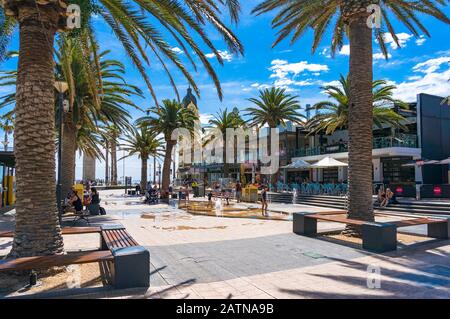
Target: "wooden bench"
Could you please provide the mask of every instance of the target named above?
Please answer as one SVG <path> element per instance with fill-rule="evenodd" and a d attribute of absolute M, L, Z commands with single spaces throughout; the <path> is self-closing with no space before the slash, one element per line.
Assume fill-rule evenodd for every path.
<path fill-rule="evenodd" d="M 78 252 L 61 255 L 44 256 L 26 257 L 14 259 L 8 259 L 0 260 L 0 271 L 18 271 L 40 269 L 46 269 L 59 266 L 66 266 L 74 264 L 82 264 L 106 261 L 113 261 L 113 254 L 109 251 L 96 251 L 92 252 Z"/>
<path fill-rule="evenodd" d="M 450 232 L 450 219 L 440 218 L 420 218 L 382 223 L 378 222 L 368 222 L 354 219 L 350 219 L 342 216 L 332 216 L 330 211 L 330 214 L 302 213 L 295 213 L 293 217 L 293 232 L 297 234 L 308 236 L 317 236 L 317 221 L 324 221 L 340 223 L 360 227 L 364 249 L 377 252 L 385 252 L 397 249 L 397 229 L 401 227 L 406 227 L 418 225 L 428 225 L 428 237 L 444 239 L 448 239 Z M 339 213 L 332 215 L 339 215 Z"/>
<path fill-rule="evenodd" d="M 114 263 L 109 263 L 115 287 L 120 288 L 149 287 L 150 278 L 150 254 L 148 250 L 138 244 L 125 229 L 122 225 L 103 225 L 101 231 L 102 249 L 110 251 L 114 257 Z"/>
<path fill-rule="evenodd" d="M 86 234 L 97 233 L 101 233 L 101 227 L 64 227 L 66 228 L 62 228 L 62 234 L 65 235 L 71 235 Z M 0 231 L 0 238 L 3 237 L 14 237 L 14 231 Z"/>
<path fill-rule="evenodd" d="M 150 279 L 150 255 L 148 251 L 137 243 L 125 229 L 122 225 L 107 225 L 100 227 L 92 227 L 62 228 L 63 235 L 101 233 L 101 250 L 92 252 L 79 252 L 60 255 L 27 257 L 12 259 L 8 259 L 0 260 L 0 271 L 18 271 L 40 269 L 77 264 L 81 264 L 97 262 L 101 262 L 108 266 L 113 285 L 119 289 L 142 287 L 149 287 Z M 1 232 L 0 237 L 13 237 L 15 232 Z"/>
<path fill-rule="evenodd" d="M 139 245 L 124 228 L 120 228 L 120 225 L 116 228 L 110 229 L 105 229 L 101 231 L 103 247 L 101 248 L 112 250 L 116 248 L 123 248 L 128 247 L 139 246 Z"/>

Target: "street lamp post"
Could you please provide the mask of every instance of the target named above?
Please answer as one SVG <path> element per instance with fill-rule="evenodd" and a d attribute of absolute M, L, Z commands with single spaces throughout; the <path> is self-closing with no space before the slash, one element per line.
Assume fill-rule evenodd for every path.
<path fill-rule="evenodd" d="M 59 110 L 58 119 L 59 126 L 58 147 L 58 161 L 57 184 L 57 201 L 58 215 L 60 226 L 62 223 L 62 186 L 61 182 L 62 176 L 62 145 L 63 123 L 63 114 L 66 110 L 64 103 L 64 94 L 68 88 L 68 83 L 61 81 L 56 81 L 54 86 L 58 92 L 58 112 Z M 67 106 L 67 112 L 68 110 L 68 104 Z"/>
<path fill-rule="evenodd" d="M 153 156 L 153 185 L 156 185 L 156 156 Z"/>

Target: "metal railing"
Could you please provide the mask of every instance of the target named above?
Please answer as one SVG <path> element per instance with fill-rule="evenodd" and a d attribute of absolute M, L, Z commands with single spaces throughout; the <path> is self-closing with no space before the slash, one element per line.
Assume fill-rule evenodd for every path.
<path fill-rule="evenodd" d="M 348 191 L 348 185 L 345 183 L 307 183 L 297 184 L 299 183 L 285 184 L 280 182 L 275 185 L 270 185 L 269 187 L 271 191 L 284 192 L 293 192 L 295 191 L 298 195 L 302 194 L 307 195 L 321 195 L 340 196 L 344 196 Z"/>
<path fill-rule="evenodd" d="M 373 149 L 377 149 L 395 147 L 417 148 L 418 146 L 417 135 L 399 134 L 394 136 L 374 138 L 373 143 Z M 330 154 L 348 152 L 348 145 L 344 143 L 339 144 L 323 146 L 321 146 L 310 148 L 299 149 L 295 151 L 295 157 L 317 156 L 318 155 Z"/>

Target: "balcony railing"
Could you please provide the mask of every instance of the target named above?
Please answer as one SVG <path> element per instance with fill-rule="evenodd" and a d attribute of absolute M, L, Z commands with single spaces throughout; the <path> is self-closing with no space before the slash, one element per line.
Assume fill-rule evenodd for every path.
<path fill-rule="evenodd" d="M 374 138 L 373 143 L 373 149 L 378 149 L 394 147 L 417 148 L 418 146 L 417 135 L 400 134 L 395 136 Z M 322 146 L 311 148 L 299 149 L 295 151 L 295 157 L 301 157 L 322 155 L 329 154 L 348 152 L 348 145 L 344 143 L 339 144 Z"/>

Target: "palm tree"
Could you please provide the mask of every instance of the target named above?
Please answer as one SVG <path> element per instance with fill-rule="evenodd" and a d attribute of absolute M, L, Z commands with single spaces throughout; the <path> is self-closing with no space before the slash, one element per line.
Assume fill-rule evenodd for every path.
<path fill-rule="evenodd" d="M 142 124 L 138 129 L 132 128 L 129 133 L 124 135 L 122 139 L 124 143 L 119 146 L 129 154 L 119 160 L 121 160 L 130 156 L 137 155 L 141 160 L 141 189 L 145 190 L 147 186 L 147 177 L 148 159 L 152 156 L 156 158 L 163 156 L 163 145 L 162 141 L 152 129 Z"/>
<path fill-rule="evenodd" d="M 58 223 L 55 191 L 51 185 L 55 185 L 54 100 L 53 46 L 56 32 L 66 27 L 66 1 L 41 1 L 5 1 L 0 11 L 0 60 L 4 57 L 9 40 L 18 26 L 20 38 L 17 89 L 15 144 L 17 193 L 16 210 L 16 226 L 15 237 L 11 253 L 12 257 L 54 254 L 63 252 L 63 243 L 60 227 Z M 199 41 L 214 52 L 219 62 L 223 63 L 221 56 L 204 31 L 211 26 L 222 36 L 231 52 L 236 54 L 243 53 L 243 47 L 230 29 L 220 19 L 221 5 L 226 5 L 234 22 L 237 21 L 240 8 L 238 2 L 229 0 L 205 1 L 201 0 L 169 1 L 91 1 L 85 0 L 80 2 L 82 30 L 71 31 L 75 35 L 82 35 L 84 46 L 95 46 L 96 41 L 92 27 L 94 17 L 101 17 L 120 41 L 156 100 L 154 92 L 143 63 L 149 62 L 144 46 L 151 51 L 167 72 L 170 82 L 175 85 L 165 61 L 169 61 L 179 69 L 194 88 L 198 91 L 193 79 L 170 45 L 165 40 L 165 36 L 170 35 L 184 51 L 195 68 L 195 61 L 189 53 L 193 51 L 214 81 L 220 98 L 222 95 L 220 85 L 211 65 L 199 46 Z M 48 185 L 44 190 L 38 189 L 39 185 Z M 97 56 L 96 63 L 101 62 Z"/>
<path fill-rule="evenodd" d="M 338 129 L 343 129 L 348 128 L 349 106 L 349 83 L 348 79 L 341 75 L 339 82 L 341 86 L 328 85 L 321 88 L 329 98 L 335 101 L 325 101 L 317 103 L 310 108 L 317 111 L 321 111 L 325 110 L 325 112 L 319 112 L 312 118 L 308 121 L 307 126 L 310 130 L 310 134 L 321 132 L 327 134 L 331 134 Z M 388 85 L 385 80 L 375 80 L 372 85 L 373 97 L 373 120 L 375 125 L 381 129 L 386 124 L 392 127 L 407 130 L 405 123 L 406 119 L 391 108 L 386 106 L 388 102 L 404 109 L 408 108 L 408 104 L 401 101 L 393 97 L 393 92 L 397 87 L 394 85 Z"/>
<path fill-rule="evenodd" d="M 244 121 L 239 114 L 238 110 L 236 109 L 229 113 L 227 108 L 223 109 L 225 110 L 220 110 L 214 115 L 212 119 L 209 120 L 209 128 L 221 132 L 223 139 L 223 153 L 224 173 L 224 177 L 228 177 L 229 173 L 229 166 L 227 162 L 227 129 L 236 129 L 244 126 L 245 122 Z"/>
<path fill-rule="evenodd" d="M 149 115 L 138 119 L 137 123 L 140 125 L 148 125 L 156 132 L 163 135 L 166 144 L 162 177 L 162 196 L 167 197 L 168 193 L 170 181 L 170 173 L 173 149 L 177 142 L 177 141 L 172 140 L 172 133 L 177 129 L 188 129 L 193 136 L 194 134 L 194 125 L 198 118 L 198 114 L 190 108 L 184 108 L 183 105 L 175 100 L 169 100 L 167 99 L 162 101 L 163 105 L 159 108 L 155 107 L 149 110 Z"/>
<path fill-rule="evenodd" d="M 429 36 L 429 33 L 417 17 L 417 13 L 430 15 L 445 23 L 450 24 L 450 20 L 441 10 L 439 5 L 446 5 L 448 1 L 442 0 L 419 1 L 401 0 L 396 1 L 386 0 L 380 0 L 376 1 L 381 11 L 381 19 L 383 28 L 372 30 L 368 26 L 374 12 L 368 12 L 369 5 L 374 4 L 373 0 L 310 1 L 302 0 L 293 1 L 281 0 L 265 0 L 252 11 L 259 15 L 275 10 L 279 10 L 272 21 L 273 28 L 281 28 L 274 46 L 292 34 L 291 43 L 297 42 L 309 27 L 314 30 L 312 49 L 314 53 L 320 45 L 327 31 L 332 27 L 332 34 L 331 51 L 333 55 L 344 46 L 344 37 L 348 35 L 350 49 L 349 94 L 349 208 L 348 216 L 354 219 L 374 221 L 372 198 L 372 158 L 373 96 L 372 92 L 373 70 L 373 60 L 372 35 L 373 31 L 383 53 L 387 59 L 388 55 L 383 29 L 385 27 L 398 47 L 400 44 L 391 20 L 394 15 L 409 31 L 418 36 L 420 31 Z"/>
<path fill-rule="evenodd" d="M 140 108 L 129 98 L 135 96 L 142 97 L 142 91 L 137 87 L 129 84 L 124 80 L 125 66 L 119 61 L 107 59 L 108 50 L 98 54 L 101 61 L 97 67 L 92 54 L 87 58 L 83 55 L 86 51 L 79 39 L 75 38 L 62 37 L 59 46 L 57 71 L 57 76 L 63 78 L 69 85 L 69 94 L 70 110 L 64 117 L 63 137 L 62 141 L 63 151 L 62 164 L 63 162 L 62 188 L 63 194 L 70 189 L 75 177 L 75 152 L 77 148 L 77 139 L 79 130 L 84 127 L 91 132 L 95 132 L 99 122 L 107 124 L 109 128 L 107 135 L 110 139 L 112 165 L 111 184 L 117 185 L 117 158 L 116 154 L 117 138 L 121 130 L 129 127 L 130 114 L 126 108 Z M 97 151 L 94 155 L 100 156 L 101 152 Z M 93 77 L 89 76 L 93 70 Z"/>
<path fill-rule="evenodd" d="M 4 133 L 4 140 L 3 142 L 4 146 L 4 150 L 7 151 L 9 142 L 9 136 L 14 130 L 14 114 L 10 112 L 8 112 L 0 117 L 0 129 L 5 132 Z"/>
<path fill-rule="evenodd" d="M 123 77 L 125 66 L 116 60 L 105 59 L 109 51 L 100 52 L 99 56 L 102 60 L 98 66 L 101 70 L 97 71 L 93 61 L 85 58 L 82 44 L 79 39 L 62 36 L 58 42 L 59 51 L 55 53 L 59 61 L 55 69 L 55 77 L 68 83 L 69 111 L 63 115 L 62 156 L 62 194 L 67 193 L 73 184 L 75 177 L 75 169 L 76 149 L 80 150 L 94 158 L 102 158 L 101 150 L 97 146 L 98 140 L 95 135 L 98 127 L 98 122 L 109 123 L 110 128 L 106 135 L 110 141 L 112 158 L 115 164 L 117 160 L 114 152 L 118 135 L 121 129 L 129 127 L 128 119 L 131 117 L 125 107 L 131 107 L 139 109 L 129 98 L 133 96 L 142 96 L 141 90 L 137 87 L 126 83 Z M 0 86 L 7 86 L 16 85 L 17 72 L 10 71 L 0 78 Z M 3 97 L 0 107 L 9 106 L 15 104 L 15 94 L 11 93 Z M 116 171 L 111 175 L 116 177 L 112 184 L 117 184 L 117 164 L 110 167 L 116 167 Z M 89 75 L 92 70 L 95 70 L 92 79 Z M 97 99 L 101 92 L 101 100 Z M 56 113 L 60 111 L 56 106 Z"/>
<path fill-rule="evenodd" d="M 117 151 L 118 141 L 121 131 L 121 129 L 117 126 L 113 124 L 112 125 L 108 125 L 106 128 L 109 139 L 108 145 L 109 145 L 111 157 L 111 172 L 110 176 L 111 180 L 111 185 L 117 185 Z"/>
<path fill-rule="evenodd" d="M 304 125 L 303 119 L 305 117 L 297 111 L 301 108 L 296 96 L 294 96 L 286 92 L 286 89 L 271 87 L 273 88 L 261 90 L 260 89 L 258 98 L 250 98 L 249 101 L 256 105 L 245 110 L 250 118 L 250 126 L 255 126 L 259 129 L 266 125 L 269 127 L 268 140 L 268 155 L 271 155 L 271 131 L 279 126 L 286 127 L 286 122 L 290 121 L 292 123 Z M 271 176 L 271 183 L 274 183 L 277 173 Z"/>

